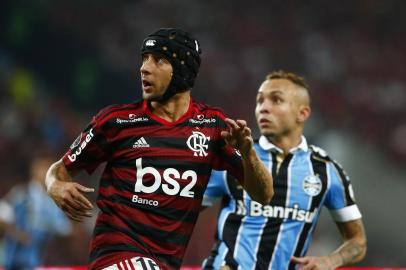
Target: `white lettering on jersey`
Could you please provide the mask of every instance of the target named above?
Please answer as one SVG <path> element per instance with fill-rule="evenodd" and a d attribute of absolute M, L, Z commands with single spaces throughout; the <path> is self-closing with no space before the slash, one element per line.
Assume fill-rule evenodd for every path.
<path fill-rule="evenodd" d="M 159 202 L 155 200 L 149 199 L 141 198 L 137 195 L 133 195 L 132 200 L 132 202 L 136 203 L 149 205 L 154 206 L 158 206 L 159 204 Z"/>
<path fill-rule="evenodd" d="M 82 143 L 79 145 L 79 143 L 77 143 L 77 146 L 79 146 L 74 153 L 73 153 L 70 155 L 68 155 L 69 160 L 72 162 L 74 162 L 77 158 L 82 152 L 82 151 L 87 145 L 94 136 L 93 132 L 92 134 L 93 129 L 94 128 L 90 129 L 88 133 Z M 75 144 L 77 140 L 77 138 L 74 143 Z"/>
<path fill-rule="evenodd" d="M 135 123 L 141 122 L 145 122 L 149 121 L 149 118 L 145 117 L 135 117 L 135 115 L 134 114 L 130 114 L 129 117 L 129 119 L 116 118 L 116 123 L 120 124 Z"/>
<path fill-rule="evenodd" d="M 268 218 L 277 218 L 286 219 L 286 218 L 298 221 L 303 221 L 307 223 L 311 223 L 314 219 L 317 214 L 317 209 L 313 212 L 302 209 L 299 209 L 299 204 L 294 204 L 293 207 L 274 206 L 268 205 L 263 205 L 255 201 L 251 201 L 249 206 L 249 210 L 248 215 L 255 217 L 262 216 Z M 241 215 L 246 215 L 247 211 L 243 200 L 237 200 L 237 205 L 236 214 Z"/>
<path fill-rule="evenodd" d="M 130 260 L 136 270 L 140 269 L 141 270 L 161 270 L 161 269 L 155 261 L 150 258 L 144 257 L 134 257 Z M 127 267 L 121 267 L 120 269 L 131 269 L 130 265 L 126 268 Z"/>
<path fill-rule="evenodd" d="M 246 207 L 245 206 L 244 201 L 240 200 L 237 200 L 237 209 L 236 214 L 239 215 L 246 215 L 247 211 Z"/>
<path fill-rule="evenodd" d="M 179 171 L 174 168 L 169 168 L 165 169 L 162 177 L 158 170 L 152 167 L 142 167 L 142 158 L 138 158 L 136 161 L 136 165 L 137 171 L 136 177 L 137 177 L 134 191 L 137 192 L 152 193 L 157 191 L 160 186 L 165 194 L 173 196 L 178 194 L 183 197 L 187 197 L 194 198 L 194 191 L 191 191 L 195 185 L 197 181 L 197 175 L 195 171 L 189 170 L 186 171 L 181 175 Z M 146 174 L 150 174 L 153 176 L 154 180 L 153 184 L 149 186 L 144 185 L 143 178 Z M 182 190 L 178 181 L 179 179 L 186 180 L 190 179 L 190 183 L 187 184 Z M 163 177 L 164 183 L 161 182 Z"/>

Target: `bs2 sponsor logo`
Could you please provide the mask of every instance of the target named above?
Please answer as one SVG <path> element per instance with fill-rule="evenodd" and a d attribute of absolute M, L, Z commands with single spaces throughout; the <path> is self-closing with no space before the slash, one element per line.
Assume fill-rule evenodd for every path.
<path fill-rule="evenodd" d="M 74 162 L 77 158 L 82 152 L 82 151 L 87 145 L 94 136 L 93 132 L 93 128 L 91 129 L 90 129 L 84 140 L 79 145 L 80 139 L 81 138 L 77 138 L 73 144 L 71 147 L 72 150 L 73 150 L 75 144 L 77 148 L 75 152 L 69 155 L 68 153 L 68 157 L 71 162 Z M 74 146 L 73 149 L 72 147 L 73 146 Z"/>
<path fill-rule="evenodd" d="M 168 168 L 163 171 L 163 175 L 156 169 L 152 167 L 142 167 L 142 158 L 138 158 L 136 161 L 136 165 L 137 171 L 136 177 L 137 177 L 134 191 L 137 192 L 152 193 L 157 191 L 160 187 L 165 194 L 174 196 L 178 194 L 183 197 L 187 197 L 194 198 L 194 191 L 191 190 L 195 185 L 197 181 L 197 175 L 195 171 L 189 170 L 186 171 L 181 174 L 177 169 L 173 168 Z M 147 186 L 143 184 L 143 179 L 146 174 L 151 174 L 154 180 L 152 185 Z M 186 186 L 181 189 L 178 179 L 187 180 L 191 180 Z"/>

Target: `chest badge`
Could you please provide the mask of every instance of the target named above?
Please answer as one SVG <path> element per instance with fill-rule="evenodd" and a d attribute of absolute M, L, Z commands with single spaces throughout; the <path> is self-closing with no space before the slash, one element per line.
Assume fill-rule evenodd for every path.
<path fill-rule="evenodd" d="M 204 156 L 204 157 L 208 155 L 207 151 L 208 149 L 208 144 L 210 140 L 210 137 L 205 136 L 202 132 L 197 131 L 193 131 L 191 136 L 187 139 L 187 146 L 194 152 L 194 156 L 200 156 L 200 157 Z"/>
<path fill-rule="evenodd" d="M 320 194 L 322 187 L 322 182 L 320 178 L 316 175 L 310 175 L 306 177 L 305 177 L 303 181 L 303 188 L 304 192 L 310 196 L 316 196 L 319 194 Z"/>

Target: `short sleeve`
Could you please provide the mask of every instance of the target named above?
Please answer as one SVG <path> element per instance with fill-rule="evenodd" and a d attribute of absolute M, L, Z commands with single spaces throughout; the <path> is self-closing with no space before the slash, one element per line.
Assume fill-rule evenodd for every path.
<path fill-rule="evenodd" d="M 227 194 L 227 190 L 225 180 L 226 182 L 226 171 L 219 171 L 213 170 L 206 189 L 204 195 L 202 205 L 205 206 L 211 206 L 217 202 L 219 200 L 226 194 Z"/>
<path fill-rule="evenodd" d="M 109 156 L 109 145 L 108 140 L 103 131 L 99 123 L 99 114 L 94 117 L 84 130 L 80 134 L 72 144 L 68 150 L 63 157 L 63 161 L 68 170 L 72 170 L 76 171 L 81 170 L 85 170 L 90 174 L 97 168 L 99 164 L 107 160 Z"/>
<path fill-rule="evenodd" d="M 330 210 L 330 213 L 336 222 L 345 222 L 361 218 L 362 216 L 355 202 L 354 194 L 351 183 L 349 178 L 345 172 L 339 164 L 335 162 L 328 163 L 328 173 L 330 185 L 326 198 L 325 202 L 325 206 Z"/>

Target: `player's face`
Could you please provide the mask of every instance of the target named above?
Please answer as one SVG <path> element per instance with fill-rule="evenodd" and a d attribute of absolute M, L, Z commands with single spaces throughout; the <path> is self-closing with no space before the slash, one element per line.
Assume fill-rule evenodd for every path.
<path fill-rule="evenodd" d="M 303 93 L 299 91 L 304 91 L 290 81 L 285 79 L 273 79 L 264 81 L 260 87 L 256 99 L 256 108 L 255 112 L 258 126 L 262 135 L 269 137 L 279 138 L 283 136 L 288 136 L 296 130 L 300 130 L 305 119 L 303 117 L 303 109 L 306 104 L 303 103 Z"/>
<path fill-rule="evenodd" d="M 173 69 L 171 64 L 166 59 L 153 54 L 148 53 L 143 55 L 142 61 L 142 65 L 140 69 L 141 75 L 143 95 L 143 99 L 152 101 L 157 100 L 164 94 L 171 81 Z"/>

